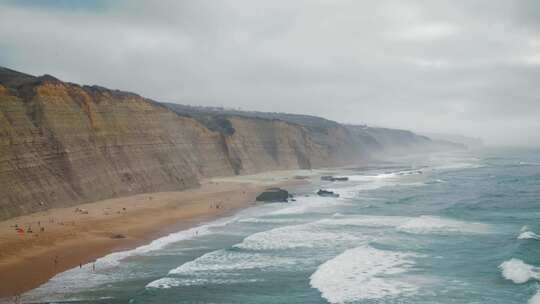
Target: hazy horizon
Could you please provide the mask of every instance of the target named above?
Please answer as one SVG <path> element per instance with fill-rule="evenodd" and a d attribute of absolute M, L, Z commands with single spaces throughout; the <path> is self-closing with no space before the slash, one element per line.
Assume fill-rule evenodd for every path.
<path fill-rule="evenodd" d="M 250 110 L 316 115 L 340 122 L 406 129 L 421 133 L 444 133 L 480 137 L 489 145 L 539 146 L 540 140 L 540 94 L 536 88 L 540 74 L 540 2 L 527 1 L 331 1 L 161 1 L 157 4 L 141 1 L 0 1 L 0 66 L 36 75 L 50 74 L 65 81 L 97 85 L 134 92 L 158 101 L 207 106 L 220 106 Z"/>

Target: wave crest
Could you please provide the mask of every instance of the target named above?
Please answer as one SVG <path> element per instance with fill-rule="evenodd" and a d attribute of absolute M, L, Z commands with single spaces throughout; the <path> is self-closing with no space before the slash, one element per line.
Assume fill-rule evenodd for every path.
<path fill-rule="evenodd" d="M 414 264 L 410 259 L 414 254 L 409 253 L 386 251 L 379 250 L 368 246 L 363 246 L 350 249 L 319 266 L 310 278 L 310 285 L 320 291 L 323 297 L 332 303 L 343 303 L 356 301 L 364 299 L 375 299 L 387 297 L 394 297 L 400 295 L 414 294 L 417 290 L 417 286 L 408 283 L 392 277 L 407 270 Z"/>
<path fill-rule="evenodd" d="M 540 280 L 540 268 L 527 264 L 520 259 L 512 258 L 512 259 L 504 262 L 499 266 L 505 279 L 510 280 L 517 284 L 527 283 L 530 280 Z"/>

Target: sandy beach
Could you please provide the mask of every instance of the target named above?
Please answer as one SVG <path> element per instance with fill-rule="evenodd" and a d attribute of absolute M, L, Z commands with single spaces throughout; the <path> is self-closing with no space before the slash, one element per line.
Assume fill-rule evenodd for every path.
<path fill-rule="evenodd" d="M 15 218 L 0 222 L 0 272 L 2 276 L 0 287 L 0 298 L 22 293 L 41 285 L 57 273 L 92 261 L 111 252 L 132 248 L 149 242 L 158 237 L 194 226 L 202 222 L 216 218 L 246 207 L 254 203 L 256 195 L 267 187 L 292 185 L 304 181 L 294 178 L 300 171 L 278 171 L 254 175 L 220 178 L 204 181 L 199 188 L 184 191 L 144 194 L 112 199 L 71 207 L 54 209 Z"/>

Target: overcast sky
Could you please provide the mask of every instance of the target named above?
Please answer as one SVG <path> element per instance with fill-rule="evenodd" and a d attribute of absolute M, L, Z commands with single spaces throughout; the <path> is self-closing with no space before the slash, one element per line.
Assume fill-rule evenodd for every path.
<path fill-rule="evenodd" d="M 36 75 L 51 74 L 65 81 L 98 85 L 135 92 L 157 100 L 196 105 L 221 106 L 255 110 L 312 114 L 343 122 L 403 128 L 420 131 L 457 133 L 483 137 L 488 144 L 540 145 L 540 0 L 504 1 L 495 0 L 401 1 L 322 0 L 318 1 L 272 0 L 115 1 L 59 0 L 10 1 L 0 0 L 0 65 Z"/>

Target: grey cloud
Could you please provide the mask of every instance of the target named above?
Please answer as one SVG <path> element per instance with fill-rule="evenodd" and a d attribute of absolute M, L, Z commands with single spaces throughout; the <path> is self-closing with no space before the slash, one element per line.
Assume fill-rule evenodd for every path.
<path fill-rule="evenodd" d="M 537 1 L 478 0 L 474 1 L 352 1 L 311 1 L 196 0 L 190 1 L 120 1 L 94 9 L 60 9 L 43 5 L 19 5 L 15 2 L 0 2 L 0 64 L 34 74 L 49 73 L 67 81 L 95 84 L 132 91 L 160 100 L 191 104 L 218 105 L 247 109 L 315 114 L 343 122 L 364 123 L 424 131 L 462 133 L 483 137 L 491 144 L 523 144 L 540 143 L 540 94 L 536 88 L 540 80 L 540 6 Z"/>

